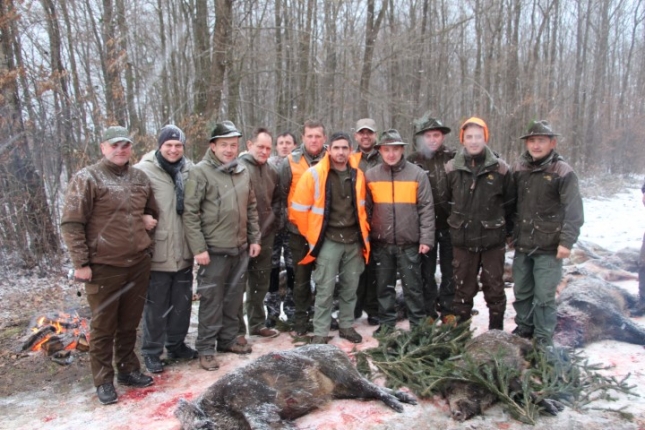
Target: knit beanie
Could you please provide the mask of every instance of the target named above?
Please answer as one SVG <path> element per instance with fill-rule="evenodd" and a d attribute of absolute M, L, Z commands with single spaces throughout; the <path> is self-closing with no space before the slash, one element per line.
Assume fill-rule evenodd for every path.
<path fill-rule="evenodd" d="M 158 147 L 160 147 L 167 141 L 172 140 L 176 140 L 180 141 L 184 146 L 186 142 L 186 136 L 181 129 L 174 125 L 170 124 L 165 126 L 159 131 L 158 140 Z"/>
<path fill-rule="evenodd" d="M 469 125 L 473 124 L 478 126 L 484 129 L 484 139 L 487 144 L 489 140 L 489 130 L 487 125 L 483 119 L 476 117 L 471 117 L 462 124 L 460 128 L 460 134 L 459 138 L 461 143 L 465 142 L 464 141 L 464 131 L 467 127 Z"/>

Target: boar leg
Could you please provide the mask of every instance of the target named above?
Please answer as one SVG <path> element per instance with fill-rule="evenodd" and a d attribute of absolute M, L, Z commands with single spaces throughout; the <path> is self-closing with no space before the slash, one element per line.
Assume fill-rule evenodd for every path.
<path fill-rule="evenodd" d="M 617 340 L 639 345 L 645 345 L 645 329 L 633 322 L 629 319 L 622 316 L 613 320 L 617 322 L 611 327 L 612 338 Z"/>
<path fill-rule="evenodd" d="M 276 430 L 281 429 L 290 430 L 298 428 L 288 421 L 283 421 L 279 414 L 280 410 L 274 403 L 264 403 L 264 404 L 257 406 L 246 408 L 239 412 L 242 414 L 252 430 Z"/>

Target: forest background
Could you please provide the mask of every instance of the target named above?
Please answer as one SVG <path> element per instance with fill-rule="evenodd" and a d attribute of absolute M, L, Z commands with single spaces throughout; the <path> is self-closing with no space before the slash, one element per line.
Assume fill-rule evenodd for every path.
<path fill-rule="evenodd" d="M 121 124 L 134 134 L 136 157 L 155 147 L 155 131 L 169 122 L 181 126 L 188 136 L 187 155 L 199 161 L 207 147 L 210 128 L 216 120 L 231 119 L 248 135 L 255 127 L 264 126 L 275 132 L 294 131 L 298 137 L 305 119 L 321 119 L 329 130 L 351 130 L 357 118 L 373 117 L 382 129 L 397 128 L 408 143 L 413 141 L 413 120 L 428 111 L 456 130 L 462 120 L 475 114 L 487 120 L 491 131 L 490 146 L 511 163 L 524 147 L 518 139 L 533 119 L 548 119 L 560 134 L 558 149 L 582 176 L 613 177 L 620 174 L 643 173 L 645 158 L 645 0 L 265 0 L 0 0 L 0 268 L 24 268 L 46 271 L 59 266 L 63 255 L 59 231 L 60 207 L 67 182 L 74 172 L 99 159 L 100 134 L 108 125 Z M 448 138 L 449 146 L 458 147 L 458 132 Z"/>

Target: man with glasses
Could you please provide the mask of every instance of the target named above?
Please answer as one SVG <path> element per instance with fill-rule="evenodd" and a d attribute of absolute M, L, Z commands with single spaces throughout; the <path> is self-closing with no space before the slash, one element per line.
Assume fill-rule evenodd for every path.
<path fill-rule="evenodd" d="M 118 370 L 117 379 L 120 384 L 141 387 L 153 385 L 153 378 L 140 372 L 140 363 L 134 351 L 137 330 L 143 310 L 150 273 L 151 255 L 154 243 L 144 224 L 144 219 L 158 218 L 158 209 L 149 179 L 142 171 L 129 167 L 132 148 L 128 130 L 119 125 L 107 128 L 101 145 L 102 160 L 76 173 L 68 185 L 61 223 L 61 229 L 74 269 L 75 279 L 85 283 L 85 289 L 92 314 L 90 337 L 90 359 L 93 378 L 99 400 L 102 404 L 116 403 L 117 397 L 113 383 L 114 374 L 113 357 Z"/>

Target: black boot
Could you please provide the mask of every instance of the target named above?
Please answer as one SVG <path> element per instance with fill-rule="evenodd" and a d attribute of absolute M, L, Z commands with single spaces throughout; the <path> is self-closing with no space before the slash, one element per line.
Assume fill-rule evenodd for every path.
<path fill-rule="evenodd" d="M 499 330 L 503 330 L 504 320 L 504 313 L 502 312 L 490 311 L 489 316 L 489 330 L 493 330 L 494 329 Z"/>

